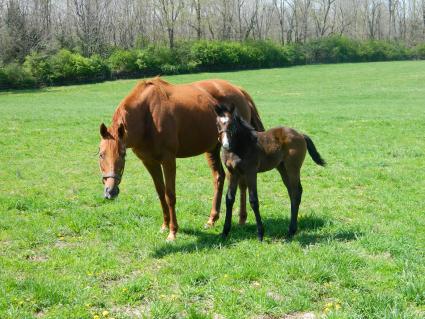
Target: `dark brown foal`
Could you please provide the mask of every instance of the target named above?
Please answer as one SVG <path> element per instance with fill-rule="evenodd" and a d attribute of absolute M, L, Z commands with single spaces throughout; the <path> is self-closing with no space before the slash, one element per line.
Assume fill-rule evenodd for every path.
<path fill-rule="evenodd" d="M 300 180 L 300 171 L 307 151 L 315 162 L 319 165 L 324 166 L 325 162 L 321 157 L 311 139 L 307 136 L 299 133 L 293 129 L 285 127 L 273 128 L 264 132 L 258 132 L 244 120 L 224 106 L 219 106 L 216 110 L 220 141 L 223 147 L 222 159 L 229 172 L 229 185 L 226 197 L 226 217 L 222 236 L 227 236 L 231 227 L 232 209 L 235 199 L 238 184 L 244 183 L 248 186 L 249 201 L 255 215 L 259 240 L 263 239 L 264 229 L 261 219 L 257 191 L 257 172 L 269 171 L 274 168 L 278 170 L 287 189 L 291 203 L 291 219 L 289 227 L 289 236 L 294 235 L 297 229 L 297 218 L 302 195 L 302 188 Z"/>

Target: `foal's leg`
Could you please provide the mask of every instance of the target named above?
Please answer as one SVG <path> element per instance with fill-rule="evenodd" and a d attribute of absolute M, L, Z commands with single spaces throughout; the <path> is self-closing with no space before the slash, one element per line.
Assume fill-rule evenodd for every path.
<path fill-rule="evenodd" d="M 229 173 L 229 184 L 226 196 L 226 212 L 225 221 L 223 229 L 223 234 L 222 232 L 223 237 L 226 237 L 230 231 L 231 228 L 232 210 L 235 199 L 235 195 L 236 195 L 239 176 L 236 174 Z"/>
<path fill-rule="evenodd" d="M 241 178 L 239 182 L 240 196 L 240 201 L 239 220 L 239 224 L 241 225 L 245 225 L 246 223 L 247 216 L 246 203 L 246 193 L 247 187 L 246 182 L 244 178 Z"/>
<path fill-rule="evenodd" d="M 151 176 L 154 182 L 155 187 L 160 201 L 163 213 L 163 223 L 161 227 L 161 231 L 165 231 L 169 226 L 170 219 L 169 214 L 168 206 L 165 197 L 165 186 L 164 184 L 163 175 L 160 164 L 156 162 L 143 161 L 144 164 Z"/>
<path fill-rule="evenodd" d="M 257 190 L 257 173 L 255 172 L 251 172 L 246 174 L 246 178 L 248 187 L 249 195 L 249 200 L 251 207 L 253 210 L 255 215 L 257 227 L 258 234 L 258 238 L 261 242 L 263 240 L 264 232 L 264 226 L 263 226 L 259 210 L 259 204 Z"/>
<path fill-rule="evenodd" d="M 213 226 L 215 222 L 219 217 L 222 196 L 225 177 L 225 173 L 220 159 L 220 151 L 221 145 L 217 144 L 216 148 L 211 152 L 207 152 L 206 155 L 207 160 L 212 172 L 214 184 L 214 195 L 209 220 L 205 226 L 209 227 Z"/>
<path fill-rule="evenodd" d="M 299 165 L 292 164 L 289 158 L 286 163 L 282 162 L 277 168 L 288 191 L 291 203 L 291 219 L 289 227 L 289 236 L 293 236 L 297 230 L 297 222 L 299 207 L 301 200 L 303 189 L 300 180 L 300 169 Z"/>
<path fill-rule="evenodd" d="M 170 157 L 162 162 L 163 172 L 164 170 L 165 184 L 165 196 L 166 202 L 168 206 L 169 214 L 170 218 L 169 223 L 170 232 L 166 240 L 171 241 L 175 240 L 178 227 L 175 209 L 176 198 L 175 189 L 176 167 L 176 157 Z"/>

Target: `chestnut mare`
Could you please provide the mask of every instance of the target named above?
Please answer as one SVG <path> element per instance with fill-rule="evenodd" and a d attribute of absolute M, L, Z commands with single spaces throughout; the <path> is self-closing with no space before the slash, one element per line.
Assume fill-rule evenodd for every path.
<path fill-rule="evenodd" d="M 176 167 L 176 158 L 190 157 L 205 153 L 212 172 L 214 183 L 214 196 L 209 219 L 207 225 L 212 226 L 219 216 L 225 174 L 220 159 L 220 151 L 221 145 L 218 140 L 215 107 L 221 104 L 234 106 L 240 116 L 250 123 L 256 130 L 263 131 L 264 129 L 253 101 L 246 91 L 223 80 L 208 80 L 180 85 L 173 85 L 157 77 L 153 79 L 140 82 L 118 106 L 113 116 L 112 125 L 108 128 L 102 123 L 100 127 L 101 138 L 99 153 L 99 161 L 102 174 L 102 180 L 105 186 L 104 191 L 105 198 L 111 199 L 117 196 L 119 192 L 118 186 L 121 180 L 124 168 L 126 149 L 131 148 L 150 173 L 160 200 L 163 216 L 162 230 L 169 228 L 168 240 L 174 240 L 178 227 L 175 210 L 176 196 L 175 189 Z M 241 201 L 240 222 L 244 223 L 246 219 L 246 185 L 241 183 Z"/>

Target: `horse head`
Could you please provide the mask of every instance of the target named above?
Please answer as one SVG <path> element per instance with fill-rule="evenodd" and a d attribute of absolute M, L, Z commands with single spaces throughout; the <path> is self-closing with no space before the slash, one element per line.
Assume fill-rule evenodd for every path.
<path fill-rule="evenodd" d="M 102 175 L 102 181 L 104 185 L 104 197 L 107 199 L 112 199 L 119 195 L 119 185 L 121 181 L 124 169 L 125 163 L 126 148 L 125 141 L 125 129 L 122 123 L 119 126 L 108 128 L 102 123 L 100 126 L 100 131 L 101 139 L 99 147 L 99 164 Z"/>

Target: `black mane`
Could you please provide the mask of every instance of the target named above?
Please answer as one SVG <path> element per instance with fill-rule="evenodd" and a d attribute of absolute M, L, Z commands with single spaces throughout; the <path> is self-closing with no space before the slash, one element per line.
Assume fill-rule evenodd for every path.
<path fill-rule="evenodd" d="M 231 151 L 241 155 L 245 152 L 247 147 L 252 146 L 257 144 L 257 132 L 250 124 L 235 113 L 234 113 L 230 129 L 231 133 L 229 137 L 230 149 Z"/>

